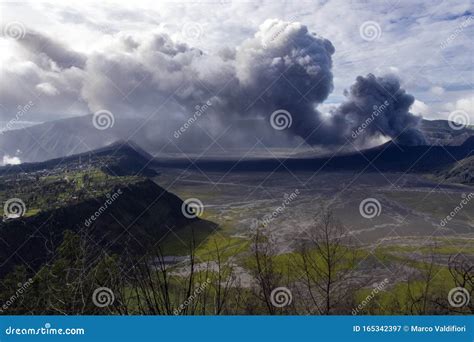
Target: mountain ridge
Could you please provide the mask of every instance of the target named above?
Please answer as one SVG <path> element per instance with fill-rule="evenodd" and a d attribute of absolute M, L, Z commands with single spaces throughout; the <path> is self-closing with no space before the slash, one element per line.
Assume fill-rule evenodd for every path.
<path fill-rule="evenodd" d="M 17 165 L 9 165 L 0 167 L 0 175 L 3 174 L 19 172 L 31 172 L 43 169 L 49 169 L 73 163 L 96 166 L 102 163 L 101 167 L 104 171 L 113 175 L 134 175 L 134 173 L 150 177 L 158 174 L 154 171 L 146 166 L 152 161 L 153 157 L 133 142 L 126 142 L 121 140 L 101 148 L 64 157 L 56 158 L 40 162 L 28 162 Z M 113 162 L 107 162 L 107 160 L 99 161 L 97 159 L 108 156 L 115 157 Z"/>
<path fill-rule="evenodd" d="M 411 146 L 399 145 L 393 142 L 388 142 L 382 145 L 369 149 L 346 154 L 320 158 L 291 158 L 269 159 L 242 160 L 237 163 L 232 160 L 222 160 L 202 159 L 190 161 L 186 159 L 180 160 L 169 160 L 163 161 L 155 160 L 154 165 L 160 168 L 184 168 L 214 171 L 283 171 L 287 170 L 312 171 L 368 171 L 391 172 L 418 172 L 429 171 L 443 167 L 471 156 L 474 152 L 474 137 L 470 137 L 461 146 Z"/>
<path fill-rule="evenodd" d="M 172 232 L 171 237 L 181 235 L 189 237 L 191 233 L 203 239 L 218 227 L 212 222 L 185 215 L 184 203 L 179 197 L 163 188 L 149 178 L 157 173 L 147 166 L 151 161 L 150 156 L 133 143 L 119 141 L 104 148 L 63 158 L 37 163 L 24 164 L 0 168 L 0 194 L 1 204 L 11 201 L 22 211 L 19 216 L 15 211 L 10 217 L 6 208 L 0 226 L 0 278 L 13 270 L 15 266 L 26 263 L 36 270 L 49 261 L 57 248 L 62 244 L 66 230 L 74 233 L 87 232 L 95 243 L 108 253 L 122 255 L 129 252 L 132 256 L 152 252 Z M 17 252 L 21 252 L 21 260 L 17 256 Z"/>
<path fill-rule="evenodd" d="M 6 156 L 19 158 L 24 162 L 36 162 L 59 158 L 102 148 L 127 137 L 148 151 L 159 149 L 153 139 L 156 134 L 153 128 L 158 122 L 144 124 L 141 120 L 129 118 L 121 118 L 115 121 L 112 126 L 104 130 L 97 130 L 93 124 L 93 114 L 52 121 L 16 130 L 7 131 L 0 135 L 0 158 Z M 474 135 L 474 130 L 470 128 L 453 129 L 446 120 L 422 120 L 419 128 L 430 145 L 459 146 L 470 136 Z M 174 152 L 181 152 L 181 147 Z"/>

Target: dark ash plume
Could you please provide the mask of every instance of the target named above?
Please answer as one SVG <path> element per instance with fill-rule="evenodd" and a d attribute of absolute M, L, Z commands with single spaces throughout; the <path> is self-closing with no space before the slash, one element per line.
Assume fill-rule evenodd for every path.
<path fill-rule="evenodd" d="M 347 94 L 347 101 L 327 116 L 317 110 L 333 90 L 332 56 L 336 50 L 330 41 L 311 32 L 302 23 L 268 19 L 261 25 L 255 35 L 233 49 L 229 48 L 215 54 L 208 54 L 182 43 L 175 42 L 163 32 L 155 31 L 138 34 L 117 33 L 103 50 L 80 54 L 39 33 L 31 32 L 20 43 L 35 66 L 30 68 L 30 74 L 2 70 L 0 74 L 10 89 L 0 92 L 0 102 L 11 112 L 18 103 L 27 103 L 30 98 L 20 99 L 21 95 L 40 90 L 48 99 L 37 106 L 44 112 L 70 110 L 72 103 L 87 107 L 87 111 L 93 113 L 104 109 L 113 113 L 116 121 L 139 118 L 148 122 L 140 136 L 155 146 L 161 146 L 171 141 L 183 150 L 206 148 L 225 131 L 218 143 L 239 147 L 254 143 L 256 137 L 268 146 L 288 146 L 302 142 L 312 145 L 339 146 L 355 140 L 359 146 L 381 136 L 394 139 L 401 144 L 424 144 L 424 138 L 417 128 L 420 119 L 408 112 L 415 99 L 400 88 L 400 82 L 393 76 L 376 77 L 370 74 L 366 77 L 359 76 Z M 276 111 L 284 111 L 292 115 L 284 132 L 275 128 L 269 122 Z M 204 103 L 210 103 L 205 112 L 190 120 Z M 16 84 L 29 87 L 28 91 L 18 91 Z"/>
<path fill-rule="evenodd" d="M 272 113 L 278 110 L 284 110 L 290 113 L 292 122 L 286 131 L 291 135 L 300 136 L 307 144 L 328 146 L 345 144 L 351 137 L 351 131 L 360 126 L 364 126 L 357 136 L 364 143 L 381 136 L 392 138 L 401 144 L 412 145 L 424 144 L 425 140 L 417 127 L 421 119 L 410 113 L 409 109 L 415 99 L 400 87 L 400 82 L 395 76 L 389 75 L 378 78 L 371 74 L 366 77 L 359 76 L 346 95 L 348 99 L 327 118 L 317 110 L 317 106 L 323 102 L 333 90 L 332 57 L 335 51 L 330 41 L 309 32 L 305 25 L 275 20 L 266 20 L 252 39 L 245 41 L 238 49 L 235 58 L 236 78 L 239 83 L 238 90 L 223 94 L 225 106 L 222 110 L 227 113 L 235 113 L 239 116 L 265 116 L 268 121 Z M 370 124 L 363 125 L 370 118 Z"/>
<path fill-rule="evenodd" d="M 361 139 L 366 139 L 380 135 L 392 138 L 397 143 L 405 145 L 419 145 L 427 143 L 422 134 L 417 128 L 422 118 L 416 116 L 409 112 L 410 107 L 414 102 L 414 96 L 407 94 L 400 86 L 399 80 L 394 75 L 388 75 L 380 78 L 370 74 L 365 77 L 358 76 L 355 83 L 351 86 L 350 91 L 345 94 L 348 99 L 338 108 L 334 114 L 336 117 L 340 116 L 344 117 L 346 122 L 352 127 L 352 137 L 354 138 L 359 135 Z"/>

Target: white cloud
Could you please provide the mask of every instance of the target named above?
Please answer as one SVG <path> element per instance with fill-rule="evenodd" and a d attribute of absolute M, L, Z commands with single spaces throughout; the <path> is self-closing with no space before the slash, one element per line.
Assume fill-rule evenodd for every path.
<path fill-rule="evenodd" d="M 418 116 L 426 117 L 430 112 L 428 105 L 425 103 L 419 100 L 415 100 L 415 101 L 411 107 L 410 108 L 410 112 Z"/>
<path fill-rule="evenodd" d="M 332 112 L 337 109 L 340 105 L 340 103 L 325 103 L 327 102 L 320 104 L 317 108 L 324 116 L 329 117 L 331 116 L 331 112 Z"/>
<path fill-rule="evenodd" d="M 449 103 L 448 108 L 452 108 L 454 110 L 463 110 L 471 114 L 471 115 L 474 114 L 474 96 L 473 96 L 469 98 L 465 98 L 457 100 L 454 105 L 450 104 Z"/>
<path fill-rule="evenodd" d="M 41 121 L 90 112 L 81 86 L 85 76 L 80 68 L 67 64 L 72 59 L 80 62 L 82 54 L 89 59 L 105 51 L 114 59 L 114 51 L 110 47 L 119 37 L 145 35 L 155 31 L 166 31 L 172 38 L 189 43 L 212 55 L 224 46 L 236 47 L 257 30 L 259 25 L 269 18 L 298 21 L 308 26 L 309 30 L 329 39 L 337 49 L 333 57 L 334 90 L 329 99 L 340 103 L 343 90 L 349 87 L 357 76 L 376 71 L 397 73 L 402 79 L 404 88 L 421 102 L 433 109 L 444 109 L 444 103 L 453 103 L 472 88 L 472 65 L 474 25 L 462 26 L 472 9 L 470 2 L 461 0 L 428 2 L 418 1 L 409 2 L 387 1 L 378 2 L 335 0 L 321 2 L 265 1 L 241 2 L 237 1 L 169 2 L 143 1 L 128 3 L 117 1 L 95 3 L 76 1 L 25 2 L 1 2 L 0 7 L 2 24 L 16 20 L 24 24 L 27 32 L 40 32 L 57 40 L 57 44 L 50 43 L 50 55 L 34 52 L 35 46 L 29 46 L 29 50 L 15 48 L 15 41 L 0 36 L 0 47 L 4 52 L 0 58 L 2 65 L 0 95 L 5 94 L 9 101 L 0 101 L 11 113 L 17 105 L 39 96 L 36 109 Z M 366 21 L 377 21 L 382 31 L 380 38 L 374 41 L 364 41 L 359 35 L 359 26 Z M 123 84 L 118 84 L 120 91 L 130 91 L 138 84 L 140 75 L 128 79 L 122 74 Z M 195 23 L 200 32 L 197 39 L 186 34 L 186 23 Z M 217 69 L 211 60 L 200 68 Z M 434 110 L 429 115 L 444 115 L 442 110 Z M 447 38 L 450 42 L 445 48 L 439 47 Z M 155 56 L 147 56 L 150 62 L 158 62 Z M 162 72 L 159 64 L 155 64 L 156 73 Z M 215 72 L 216 77 L 227 71 Z M 124 62 L 128 62 L 127 56 L 122 56 Z M 116 80 L 121 76 L 110 74 Z M 110 88 L 109 93 L 119 90 Z M 455 39 L 448 39 L 455 33 Z M 88 82 L 97 80 L 88 78 Z M 140 102 L 132 104 L 140 106 Z"/>
<path fill-rule="evenodd" d="M 21 161 L 19 157 L 14 156 L 12 157 L 8 155 L 4 155 L 6 156 L 3 156 L 3 165 L 16 165 L 21 164 Z"/>
<path fill-rule="evenodd" d="M 445 91 L 443 87 L 438 86 L 434 86 L 430 88 L 430 90 L 433 94 L 438 95 L 443 95 Z"/>
<path fill-rule="evenodd" d="M 474 96 L 469 97 L 460 99 L 453 103 L 449 103 L 444 107 L 449 112 L 448 116 L 456 114 L 462 116 L 467 119 L 467 120 L 470 125 L 474 125 Z"/>
<path fill-rule="evenodd" d="M 46 82 L 44 82 L 36 85 L 36 89 L 40 91 L 44 94 L 50 96 L 54 96 L 59 94 L 59 90 L 51 84 Z"/>

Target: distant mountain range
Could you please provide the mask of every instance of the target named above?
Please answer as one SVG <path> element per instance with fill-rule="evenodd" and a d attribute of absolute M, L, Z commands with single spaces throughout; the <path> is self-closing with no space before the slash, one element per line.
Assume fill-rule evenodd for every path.
<path fill-rule="evenodd" d="M 0 135 L 0 161 L 4 156 L 17 157 L 23 162 L 34 162 L 43 161 L 89 151 L 104 147 L 124 138 L 135 142 L 146 150 L 152 152 L 160 150 L 162 146 L 157 146 L 153 139 L 156 135 L 157 122 L 143 122 L 142 120 L 121 118 L 120 120 L 116 120 L 113 126 L 104 130 L 97 130 L 93 125 L 92 115 L 83 116 L 49 122 L 17 130 L 7 131 Z M 448 121 L 442 120 L 429 121 L 423 120 L 420 127 L 430 145 L 445 146 L 453 146 L 460 145 L 468 138 L 474 134 L 474 130 L 469 128 L 454 130 L 449 126 Z"/>
<path fill-rule="evenodd" d="M 17 130 L 7 131 L 0 135 L 0 154 L 12 156 L 18 156 L 22 162 L 35 162 L 48 160 L 76 154 L 104 147 L 132 134 L 133 131 L 139 130 L 140 121 L 133 119 L 122 119 L 106 130 L 98 130 L 93 126 L 92 115 L 73 117 L 73 118 L 57 120 Z"/>
<path fill-rule="evenodd" d="M 454 167 L 457 162 L 474 155 L 474 136 L 470 136 L 461 146 L 404 146 L 390 142 L 374 148 L 352 153 L 321 158 L 291 158 L 242 160 L 238 162 L 231 160 L 216 160 L 202 159 L 191 161 L 187 159 L 160 161 L 155 161 L 154 166 L 165 168 L 183 168 L 196 169 L 204 171 L 217 171 L 222 172 L 283 171 L 287 170 L 296 171 L 369 171 L 392 172 L 430 172 L 443 169 L 451 165 Z"/>
<path fill-rule="evenodd" d="M 0 173 L 25 171 L 29 172 L 58 165 L 70 165 L 88 160 L 94 164 L 98 160 L 106 165 L 98 166 L 118 175 L 139 174 L 143 176 L 152 176 L 156 174 L 153 168 L 199 168 L 203 170 L 230 171 L 271 171 L 280 169 L 316 171 L 321 170 L 355 170 L 405 172 L 416 171 L 445 171 L 447 180 L 456 174 L 456 181 L 461 177 L 465 183 L 472 173 L 472 163 L 467 163 L 461 173 L 456 162 L 472 156 L 474 136 L 474 130 L 469 128 L 453 129 L 448 121 L 441 120 L 429 121 L 422 121 L 421 127 L 430 146 L 403 146 L 390 142 L 374 148 L 345 154 L 322 157 L 302 157 L 246 159 L 236 164 L 234 159 L 200 159 L 191 161 L 187 158 L 156 160 L 147 152 L 149 146 L 144 133 L 141 121 L 132 119 L 125 120 L 102 132 L 93 127 L 92 116 L 84 116 L 70 119 L 60 120 L 18 130 L 6 132 L 0 136 L 0 145 L 6 154 L 19 150 L 23 151 L 21 157 L 23 164 L 0 169 Z M 137 143 L 124 141 L 116 138 L 129 135 L 134 132 L 139 132 L 134 135 Z M 27 163 L 31 160 L 47 160 L 37 163 Z M 101 156 L 114 157 L 109 161 Z"/>
<path fill-rule="evenodd" d="M 474 127 L 459 127 L 459 129 L 454 129 L 450 126 L 450 122 L 446 120 L 422 120 L 420 127 L 420 129 L 423 133 L 429 145 L 449 146 L 453 146 L 462 145 L 470 136 L 474 135 Z"/>

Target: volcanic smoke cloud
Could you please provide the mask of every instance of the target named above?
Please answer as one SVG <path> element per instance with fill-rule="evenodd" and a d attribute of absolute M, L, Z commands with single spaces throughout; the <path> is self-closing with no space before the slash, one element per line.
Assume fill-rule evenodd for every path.
<path fill-rule="evenodd" d="M 22 89 L 9 98 L 0 97 L 0 102 L 8 109 L 14 109 L 20 103 L 26 103 L 28 99 L 20 99 L 18 94 L 28 93 L 28 85 L 43 92 L 47 99 L 38 105 L 39 111 L 53 113 L 70 107 L 70 98 L 90 112 L 105 109 L 114 113 L 117 122 L 121 116 L 147 118 L 153 115 L 153 137 L 156 141 L 165 140 L 195 112 L 197 106 L 208 102 L 212 104 L 206 115 L 210 120 L 199 122 L 212 134 L 218 135 L 226 127 L 232 127 L 226 138 L 237 143 L 253 135 L 275 139 L 300 137 L 310 145 L 338 146 L 353 138 L 353 132 L 358 129 L 357 140 L 363 142 L 382 136 L 390 137 L 404 144 L 423 144 L 425 139 L 417 129 L 419 119 L 408 111 L 414 100 L 413 96 L 406 94 L 394 76 L 376 77 L 372 75 L 358 77 L 347 93 L 347 100 L 329 115 L 324 116 L 316 109 L 333 90 L 332 57 L 336 50 L 330 41 L 308 31 L 307 27 L 300 23 L 269 19 L 262 24 L 256 34 L 235 48 L 226 48 L 213 56 L 182 43 L 177 43 L 161 31 L 138 34 L 117 33 L 108 47 L 98 52 L 82 55 L 34 31 L 18 42 L 24 51 L 24 58 L 29 59 L 28 69 L 15 74 L 15 69 L 0 72 L 10 85 L 22 84 Z M 269 123 L 271 113 L 281 109 L 289 111 L 293 123 L 284 131 L 275 131 Z M 202 130 L 191 127 L 181 140 L 191 145 L 198 141 Z M 244 125 L 256 119 L 265 119 L 265 125 Z M 383 109 L 374 114 L 374 109 L 383 105 Z M 0 94 L 13 94 L 11 89 Z"/>
<path fill-rule="evenodd" d="M 343 117 L 345 123 L 353 127 L 364 127 L 364 123 L 369 122 L 364 129 L 365 137 L 375 136 L 381 134 L 392 138 L 401 144 L 408 145 L 420 145 L 426 143 L 424 137 L 417 128 L 421 118 L 409 113 L 409 108 L 414 102 L 414 97 L 408 94 L 401 88 L 398 79 L 393 76 L 377 77 L 371 74 L 366 77 L 358 76 L 355 83 L 350 87 L 350 92 L 346 93 L 348 100 L 339 107 L 333 115 L 334 118 Z"/>

